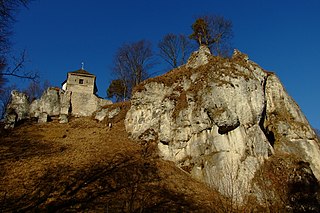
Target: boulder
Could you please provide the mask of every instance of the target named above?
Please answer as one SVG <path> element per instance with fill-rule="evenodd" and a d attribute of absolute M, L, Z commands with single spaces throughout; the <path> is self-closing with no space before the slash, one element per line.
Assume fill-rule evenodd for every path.
<path fill-rule="evenodd" d="M 114 109 L 104 108 L 103 108 L 97 111 L 95 115 L 95 119 L 99 121 L 103 121 L 106 118 L 111 119 L 113 118 L 120 113 L 120 107 L 118 107 Z"/>
<path fill-rule="evenodd" d="M 41 112 L 39 115 L 38 119 L 38 123 L 44 123 L 48 122 L 48 114 L 45 112 Z"/>
<path fill-rule="evenodd" d="M 23 120 L 29 118 L 29 108 L 30 106 L 27 95 L 23 93 L 21 93 L 15 90 L 14 89 L 11 93 L 11 100 L 6 109 L 5 118 L 5 128 L 10 128 L 14 127 L 15 123 L 21 120 Z"/>
<path fill-rule="evenodd" d="M 59 119 L 59 123 L 63 123 L 61 124 L 68 123 L 69 122 L 68 115 L 66 114 L 60 114 Z"/>

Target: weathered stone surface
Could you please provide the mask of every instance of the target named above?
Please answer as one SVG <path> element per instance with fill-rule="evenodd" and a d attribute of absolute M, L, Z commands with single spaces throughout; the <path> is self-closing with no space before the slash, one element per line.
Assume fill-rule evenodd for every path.
<path fill-rule="evenodd" d="M 6 128 L 13 127 L 16 122 L 22 119 L 29 118 L 38 118 L 39 123 L 47 122 L 48 117 L 59 117 L 60 123 L 64 123 L 68 122 L 68 115 L 83 116 L 88 116 L 92 115 L 95 111 L 103 106 L 113 103 L 111 101 L 102 99 L 93 94 L 87 93 L 80 93 L 62 90 L 58 88 L 48 88 L 43 94 L 40 99 L 34 100 L 30 105 L 25 94 L 14 91 L 12 93 L 12 100 L 8 107 L 7 111 L 7 115 L 5 119 L 7 123 Z M 109 112 L 111 116 L 114 112 Z"/>
<path fill-rule="evenodd" d="M 30 105 L 29 112 L 29 116 L 32 118 L 38 118 L 41 112 L 40 111 L 39 104 L 40 100 L 38 99 L 35 100 L 34 99 Z"/>
<path fill-rule="evenodd" d="M 70 113 L 71 109 L 71 92 L 62 90 L 59 91 L 60 101 L 60 115 L 68 115 Z"/>
<path fill-rule="evenodd" d="M 41 112 L 45 112 L 46 113 L 50 116 L 58 116 L 60 113 L 60 102 L 59 93 L 59 89 L 53 88 L 48 88 L 41 97 L 39 103 L 39 107 Z"/>
<path fill-rule="evenodd" d="M 266 83 L 266 118 L 264 121 L 264 127 L 269 135 L 274 138 L 274 147 L 276 152 L 289 153 L 299 156 L 305 161 L 310 163 L 310 166 L 318 180 L 320 180 L 320 149 L 316 134 L 311 127 L 296 102 L 287 94 L 280 81 L 275 75 L 270 75 Z"/>
<path fill-rule="evenodd" d="M 108 109 L 102 109 L 96 112 L 95 119 L 99 121 L 103 121 L 107 115 L 108 111 Z"/>
<path fill-rule="evenodd" d="M 320 170 L 319 166 L 320 158 L 318 145 L 313 132 L 300 110 L 283 88 L 275 75 L 264 71 L 256 64 L 250 61 L 246 55 L 236 50 L 233 59 L 222 59 L 208 55 L 206 49 L 200 49 L 191 56 L 187 65 L 172 71 L 163 76 L 149 80 L 135 91 L 132 97 L 130 109 L 127 114 L 125 122 L 126 128 L 134 139 L 157 140 L 160 155 L 165 159 L 173 161 L 180 167 L 187 171 L 194 177 L 218 189 L 221 193 L 230 197 L 238 202 L 242 202 L 251 189 L 251 182 L 255 173 L 269 156 L 278 152 L 289 152 L 301 155 L 301 158 L 311 163 L 313 171 L 317 176 Z M 288 112 L 293 118 L 291 125 L 285 118 Z M 277 138 L 275 144 L 270 134 Z M 284 117 L 273 116 L 281 113 Z M 278 122 L 275 118 L 280 118 Z"/>
<path fill-rule="evenodd" d="M 17 117 L 18 117 L 16 113 L 14 112 L 10 112 L 6 114 L 5 119 L 5 124 L 4 128 L 7 129 L 14 128 L 17 121 Z"/>
<path fill-rule="evenodd" d="M 114 109 L 103 108 L 97 111 L 95 117 L 95 119 L 99 121 L 103 121 L 106 117 L 109 119 L 111 119 L 115 117 L 115 116 L 119 114 L 120 110 L 120 107 L 118 107 Z"/>
<path fill-rule="evenodd" d="M 38 123 L 44 123 L 48 122 L 48 114 L 45 112 L 41 112 L 39 115 L 38 119 Z"/>
<path fill-rule="evenodd" d="M 68 115 L 66 114 L 60 114 L 59 119 L 59 123 L 63 123 L 61 124 L 65 123 L 68 123 L 69 119 L 68 120 Z"/>
<path fill-rule="evenodd" d="M 96 95 L 88 93 L 72 92 L 71 96 L 72 114 L 72 115 L 79 116 L 90 116 L 97 110 L 102 106 L 110 104 L 112 104 L 112 102 L 107 100 L 102 101 L 102 99 L 97 97 Z"/>
<path fill-rule="evenodd" d="M 108 118 L 111 119 L 113 118 L 120 113 L 120 107 L 117 107 L 117 108 L 110 110 L 109 109 Z"/>
<path fill-rule="evenodd" d="M 11 93 L 11 101 L 8 105 L 6 110 L 5 119 L 5 128 L 10 128 L 14 127 L 15 122 L 25 119 L 29 117 L 29 109 L 30 105 L 27 96 L 23 93 L 21 93 L 15 90 L 14 89 Z"/>
<path fill-rule="evenodd" d="M 187 67 L 192 68 L 196 68 L 202 65 L 204 65 L 208 63 L 208 60 L 211 54 L 210 49 L 205 45 L 201 45 L 198 51 L 193 52 L 187 63 Z"/>
<path fill-rule="evenodd" d="M 58 116 L 60 113 L 60 100 L 59 89 L 50 87 L 52 88 L 48 88 L 43 94 L 40 99 L 36 100 L 33 101 L 30 107 L 29 115 L 32 117 L 39 117 L 41 113 L 45 113 L 49 116 Z"/>

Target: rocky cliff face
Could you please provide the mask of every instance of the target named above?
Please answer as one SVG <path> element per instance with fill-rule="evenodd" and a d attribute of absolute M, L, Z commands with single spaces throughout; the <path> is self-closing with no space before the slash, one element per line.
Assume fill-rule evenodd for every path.
<path fill-rule="evenodd" d="M 131 100 L 131 107 L 127 114 L 125 122 L 126 128 L 133 138 L 157 142 L 160 155 L 165 159 L 175 162 L 177 166 L 183 169 L 199 180 L 203 181 L 216 188 L 223 194 L 241 202 L 249 193 L 252 188 L 252 181 L 256 172 L 270 156 L 285 153 L 296 155 L 304 161 L 309 162 L 314 175 L 320 180 L 320 150 L 316 136 L 296 103 L 286 92 L 276 75 L 265 71 L 255 63 L 249 60 L 247 55 L 236 51 L 231 59 L 224 59 L 212 56 L 206 47 L 200 47 L 199 51 L 193 53 L 187 64 L 171 71 L 162 76 L 148 80 L 136 87 Z"/>

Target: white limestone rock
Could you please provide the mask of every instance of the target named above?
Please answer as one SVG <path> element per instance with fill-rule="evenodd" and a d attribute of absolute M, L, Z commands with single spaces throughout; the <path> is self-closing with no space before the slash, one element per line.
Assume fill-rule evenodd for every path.
<path fill-rule="evenodd" d="M 59 94 L 60 110 L 60 115 L 66 115 L 70 114 L 71 108 L 71 92 L 69 91 L 59 90 Z"/>
<path fill-rule="evenodd" d="M 159 153 L 164 159 L 172 161 L 198 179 L 207 183 L 218 190 L 223 194 L 241 203 L 251 190 L 251 183 L 255 173 L 269 156 L 278 152 L 290 152 L 299 155 L 303 159 L 310 163 L 314 173 L 319 180 L 319 169 L 320 156 L 318 142 L 314 139 L 314 134 L 307 121 L 298 107 L 285 91 L 275 75 L 266 72 L 256 64 L 250 61 L 246 55 L 236 50 L 234 57 L 230 60 L 213 57 L 202 47 L 190 57 L 187 64 L 160 77 L 149 80 L 141 85 L 132 95 L 131 107 L 126 116 L 125 123 L 126 129 L 133 139 L 157 140 Z M 288 113 L 293 119 L 291 125 L 285 118 Z M 272 131 L 278 142 L 274 143 L 270 136 Z M 279 113 L 284 115 L 277 120 Z"/>
<path fill-rule="evenodd" d="M 64 124 L 69 122 L 69 119 L 67 114 L 60 114 L 59 119 L 59 123 Z"/>
<path fill-rule="evenodd" d="M 211 56 L 211 52 L 209 48 L 205 45 L 201 45 L 199 48 L 199 50 L 194 52 L 189 59 L 186 66 L 190 68 L 196 68 L 202 65 L 203 65 L 207 64 L 210 56 Z"/>
<path fill-rule="evenodd" d="M 275 150 L 278 152 L 294 154 L 300 157 L 307 162 L 309 162 L 312 170 L 317 179 L 320 180 L 320 149 L 319 142 L 315 133 L 309 124 L 306 118 L 296 103 L 287 93 L 278 78 L 274 75 L 270 75 L 266 83 L 266 118 L 264 121 L 264 127 L 269 134 L 275 139 L 274 144 Z"/>
<path fill-rule="evenodd" d="M 39 115 L 38 119 L 38 123 L 44 123 L 48 122 L 48 114 L 45 112 L 41 112 Z"/>
<path fill-rule="evenodd" d="M 13 128 L 16 122 L 29 118 L 29 108 L 30 106 L 27 95 L 14 90 L 11 93 L 11 100 L 9 104 L 7 106 L 5 116 L 5 128 Z"/>

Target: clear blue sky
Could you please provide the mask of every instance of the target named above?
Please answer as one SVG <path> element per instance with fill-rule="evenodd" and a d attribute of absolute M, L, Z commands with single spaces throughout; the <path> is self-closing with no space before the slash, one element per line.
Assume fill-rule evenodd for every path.
<path fill-rule="evenodd" d="M 145 0 L 120 0 L 116 1 L 96 0 L 35 0 L 27 10 L 23 9 L 18 15 L 13 42 L 15 43 L 15 50 L 27 49 L 29 62 L 27 68 L 37 70 L 41 76 L 42 80 L 48 79 L 52 85 L 59 85 L 65 78 L 67 72 L 79 69 L 83 60 L 85 64 L 85 69 L 97 76 L 97 84 L 100 96 L 104 97 L 108 86 L 112 78 L 111 71 L 112 59 L 115 52 L 123 43 L 136 41 L 142 39 L 148 39 L 156 46 L 157 41 L 168 32 L 190 34 L 194 17 L 200 14 L 219 14 L 233 21 L 234 36 L 233 43 L 234 47 L 249 55 L 250 59 L 256 62 L 266 70 L 273 71 L 278 75 L 289 93 L 298 103 L 313 127 L 320 129 L 319 92 L 318 84 L 320 76 L 319 68 L 320 56 L 320 0 L 314 0 L 211 0 L 196 1 L 186 0 L 163 0 L 159 1 Z"/>

